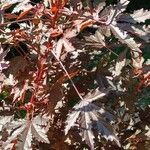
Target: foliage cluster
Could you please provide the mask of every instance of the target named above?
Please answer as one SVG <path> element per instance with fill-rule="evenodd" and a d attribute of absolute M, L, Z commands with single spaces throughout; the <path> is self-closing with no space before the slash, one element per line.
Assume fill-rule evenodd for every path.
<path fill-rule="evenodd" d="M 150 41 L 150 26 L 146 22 L 150 17 L 150 11 L 141 9 L 128 12 L 127 7 L 130 1 L 126 0 L 121 0 L 111 5 L 108 1 L 102 0 L 45 0 L 36 2 L 32 0 L 0 0 L 0 93 L 0 149 L 5 150 L 19 150 L 42 149 L 59 150 L 63 148 L 64 150 L 75 149 L 102 149 L 111 150 L 117 149 L 147 150 L 150 146 L 150 95 L 148 87 L 150 84 L 150 64 L 148 44 Z"/>

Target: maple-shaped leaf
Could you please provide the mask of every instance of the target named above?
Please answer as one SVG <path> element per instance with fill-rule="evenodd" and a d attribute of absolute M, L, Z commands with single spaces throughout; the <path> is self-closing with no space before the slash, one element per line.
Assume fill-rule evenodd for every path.
<path fill-rule="evenodd" d="M 132 19 L 133 17 L 135 21 L 139 23 L 142 22 L 144 22 L 148 19 L 150 19 L 150 11 L 142 9 L 134 11 L 133 15 L 132 13 L 131 15 Z"/>
<path fill-rule="evenodd" d="M 104 96 L 106 93 L 101 94 L 97 92 L 99 90 L 95 90 L 97 91 L 93 93 L 95 94 L 89 94 L 85 96 L 86 97 L 72 108 L 74 109 L 68 116 L 66 123 L 65 132 L 66 135 L 71 128 L 72 127 L 77 126 L 80 130 L 82 138 L 89 146 L 92 150 L 94 149 L 94 137 L 95 139 L 94 132 L 94 128 L 98 134 L 99 135 L 103 136 L 105 139 L 113 141 L 113 140 L 118 144 L 116 145 L 120 146 L 120 144 L 115 132 L 113 128 L 110 123 L 114 121 L 114 116 L 110 113 L 99 107 L 91 102 Z M 107 119 L 108 121 L 108 122 L 106 121 Z"/>
<path fill-rule="evenodd" d="M 113 72 L 113 76 L 116 77 L 114 76 L 119 76 L 121 73 L 122 68 L 125 66 L 126 60 L 126 54 L 127 50 L 125 50 L 121 53 L 120 53 L 118 57 L 116 62 L 115 69 Z"/>
<path fill-rule="evenodd" d="M 6 146 L 11 145 L 11 142 L 17 139 L 19 139 L 16 145 L 15 145 L 17 149 L 22 150 L 28 150 L 32 149 L 31 147 L 31 143 L 33 139 L 33 137 L 37 140 L 41 142 L 48 143 L 49 143 L 49 141 L 46 134 L 47 130 L 48 129 L 44 129 L 44 127 L 48 126 L 49 117 L 46 118 L 46 117 L 39 115 L 29 120 L 21 120 L 13 121 L 9 124 L 6 127 L 7 130 L 11 131 L 10 135 L 6 142 L 3 144 L 4 150 Z"/>
<path fill-rule="evenodd" d="M 91 93 L 92 92 L 89 93 L 84 97 L 85 101 L 92 102 L 96 100 L 105 96 L 109 91 L 105 90 L 105 92 L 101 92 L 98 88 L 96 89 Z M 77 119 L 80 112 L 76 113 L 78 114 L 70 114 L 71 118 L 75 119 L 73 120 L 75 121 L 68 119 L 70 118 L 69 116 L 67 120 L 68 124 L 67 122 L 68 126 L 67 124 L 65 131 L 65 134 L 67 134 L 70 129 Z M 82 100 L 81 103 L 78 104 L 74 106 L 74 108 L 75 110 L 82 107 Z M 84 104 L 84 101 L 83 102 Z"/>
<path fill-rule="evenodd" d="M 24 11 L 29 9 L 33 7 L 32 6 L 29 2 L 31 1 L 29 0 L 1 0 L 2 6 L 3 7 L 9 6 L 10 5 L 15 4 L 15 6 L 12 12 L 12 13 L 16 13 L 20 11 Z"/>
<path fill-rule="evenodd" d="M 150 11 L 146 10 L 145 11 L 142 7 L 142 9 L 134 11 L 133 14 L 121 14 L 120 18 L 119 16 L 120 21 L 123 21 L 134 24 L 144 22 L 148 19 L 150 19 Z"/>
<path fill-rule="evenodd" d="M 127 44 L 127 46 L 131 49 L 132 61 L 133 67 L 136 69 L 141 69 L 144 61 L 144 59 L 142 56 L 142 52 L 139 47 L 140 47 L 140 44 L 137 44 L 134 39 L 128 32 L 134 31 L 133 32 L 132 34 L 136 34 L 135 33 L 140 36 L 143 35 L 143 39 L 149 40 L 149 38 L 147 34 L 140 30 L 139 32 L 138 29 L 142 29 L 134 26 L 133 27 L 133 23 L 136 23 L 141 22 L 142 15 L 142 11 L 143 13 L 143 23 L 147 18 L 148 20 L 149 16 L 148 11 L 143 11 L 144 10 L 136 11 L 135 10 L 134 15 L 126 14 L 124 15 L 123 13 L 125 10 L 129 2 L 128 0 L 120 0 L 117 5 L 113 6 L 109 6 L 105 8 L 102 12 L 100 16 L 101 17 L 106 19 L 105 21 L 102 21 L 102 23 L 105 22 L 105 23 L 107 26 L 107 30 L 111 30 L 115 37 L 121 42 Z M 128 16 L 132 20 L 134 20 L 134 22 L 130 21 L 129 23 L 128 19 L 124 19 Z M 107 20 L 104 16 L 106 16 L 107 14 Z M 105 32 L 102 33 L 102 30 L 101 33 L 105 35 Z M 147 32 L 147 29 L 144 31 Z M 138 19 L 138 15 L 139 13 L 139 17 Z M 128 26 L 128 31 L 127 29 Z M 131 29 L 133 30 L 130 30 Z"/>
<path fill-rule="evenodd" d="M 127 33 L 127 32 L 120 29 L 115 25 L 110 25 L 111 29 L 113 33 L 121 42 L 126 44 L 130 47 L 132 56 L 133 65 L 134 67 L 139 69 L 142 68 L 143 62 L 144 62 L 144 58 L 140 55 L 142 52 L 139 47 L 140 47 L 140 44 L 137 44 L 133 38 L 128 34 Z"/>
<path fill-rule="evenodd" d="M 95 33 L 95 35 L 85 36 L 85 40 L 88 42 L 93 43 L 93 47 L 95 44 L 95 48 L 97 45 L 98 47 L 105 46 L 105 38 L 103 34 L 102 33 L 100 28 L 98 28 Z"/>
<path fill-rule="evenodd" d="M 106 20 L 104 21 L 106 25 L 108 25 L 112 23 L 121 13 L 125 11 L 129 2 L 128 0 L 120 0 L 117 5 L 113 6 L 109 6 L 104 9 L 101 13 L 100 16 L 100 20 L 103 19 L 101 20 Z"/>
<path fill-rule="evenodd" d="M 137 36 L 148 43 L 150 40 L 150 25 L 146 26 L 147 25 L 142 26 L 138 24 L 134 24 L 124 23 L 119 23 L 118 26 L 119 28 L 125 31 L 126 31 L 132 35 Z"/>
<path fill-rule="evenodd" d="M 127 44 L 131 49 L 136 51 L 137 52 L 141 52 L 141 50 L 139 48 L 140 44 L 137 44 L 131 36 L 130 35 L 129 36 L 127 32 L 120 29 L 116 24 L 112 24 L 111 26 L 110 24 L 110 27 L 114 35 L 123 43 Z"/>

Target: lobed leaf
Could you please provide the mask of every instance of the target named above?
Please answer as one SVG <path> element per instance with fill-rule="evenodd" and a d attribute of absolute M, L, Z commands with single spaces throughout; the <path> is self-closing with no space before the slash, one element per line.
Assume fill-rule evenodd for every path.
<path fill-rule="evenodd" d="M 71 128 L 78 125 L 78 127 L 81 133 L 82 139 L 88 144 L 90 148 L 94 150 L 94 141 L 95 135 L 94 137 L 93 129 L 96 128 L 98 133 L 98 135 L 100 135 L 104 137 L 105 139 L 113 141 L 114 140 L 120 147 L 120 144 L 115 132 L 112 126 L 107 124 L 110 122 L 114 121 L 114 116 L 110 113 L 90 102 L 97 99 L 103 97 L 105 94 L 103 96 L 99 94 L 97 96 L 97 91 L 93 94 L 90 93 L 83 98 L 85 99 L 81 101 L 72 108 L 74 109 L 69 115 L 68 113 L 68 117 L 66 121 L 65 132 L 66 135 Z M 104 119 L 108 119 L 110 121 L 108 122 Z M 76 124 L 77 122 L 77 125 Z"/>

